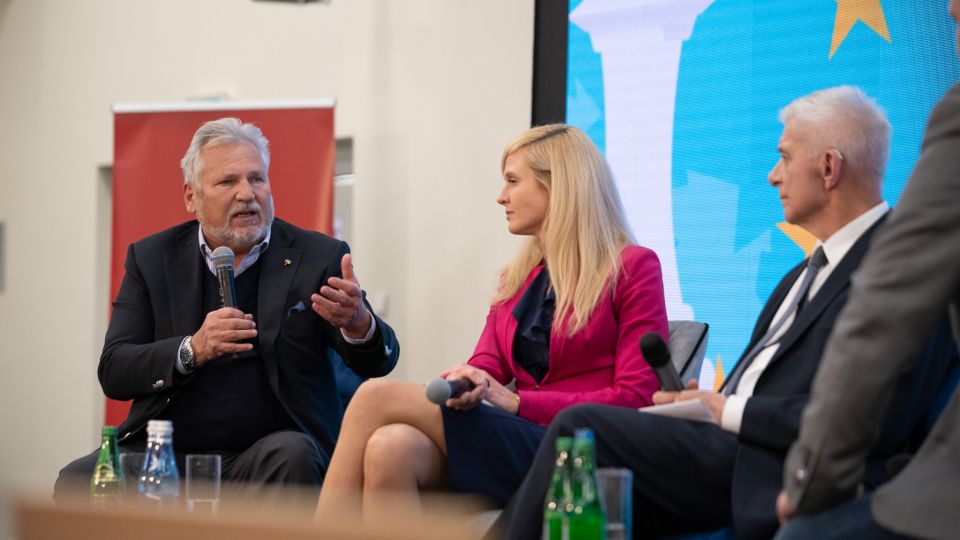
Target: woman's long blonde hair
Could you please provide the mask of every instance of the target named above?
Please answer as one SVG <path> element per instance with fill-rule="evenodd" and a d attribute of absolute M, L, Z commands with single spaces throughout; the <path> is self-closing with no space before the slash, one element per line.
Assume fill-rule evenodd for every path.
<path fill-rule="evenodd" d="M 548 210 L 539 235 L 532 238 L 503 272 L 494 303 L 500 303 L 514 296 L 523 285 L 530 272 L 541 260 L 545 260 L 556 297 L 554 332 L 572 335 L 581 330 L 604 295 L 615 287 L 620 267 L 619 256 L 622 249 L 632 241 L 621 202 L 606 161 L 592 142 L 580 129 L 564 124 L 552 124 L 532 128 L 519 136 L 505 148 L 501 166 L 502 170 L 508 156 L 522 150 L 525 163 L 549 192 Z"/>

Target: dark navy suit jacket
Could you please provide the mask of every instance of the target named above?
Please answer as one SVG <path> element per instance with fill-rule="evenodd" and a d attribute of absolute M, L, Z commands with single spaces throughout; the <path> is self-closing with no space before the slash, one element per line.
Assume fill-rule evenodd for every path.
<path fill-rule="evenodd" d="M 861 263 L 874 233 L 885 217 L 861 235 L 782 337 L 778 350 L 760 377 L 744 411 L 732 483 L 732 510 L 737 537 L 762 538 L 771 536 L 777 525 L 774 502 L 780 490 L 784 458 L 790 446 L 798 436 L 801 414 L 809 399 L 810 388 L 828 338 L 848 297 L 852 276 Z M 885 463 L 890 456 L 904 450 L 914 431 L 920 425 L 935 396 L 933 391 L 954 359 L 947 320 L 944 316 L 940 330 L 919 354 L 925 355 L 929 361 L 917 363 L 915 368 L 903 376 L 898 385 L 896 402 L 900 405 L 888 414 L 873 452 L 865 481 L 869 489 L 886 480 Z M 806 259 L 792 269 L 776 287 L 762 310 L 745 351 L 749 351 L 767 330 L 777 310 L 806 265 Z"/>
<path fill-rule="evenodd" d="M 356 346 L 346 343 L 339 331 L 312 311 L 310 298 L 331 276 L 341 276 L 340 260 L 350 250 L 344 242 L 275 219 L 269 246 L 260 256 L 261 272 L 258 293 L 258 344 L 272 391 L 300 429 L 313 437 L 329 459 L 338 434 L 343 411 L 328 347 L 336 351 L 346 365 L 361 377 L 375 377 L 390 373 L 399 358 L 399 347 L 395 334 L 385 322 L 377 318 L 375 335 L 369 342 Z M 190 383 L 191 377 L 182 375 L 174 369 L 181 339 L 198 331 L 206 315 L 202 308 L 202 271 L 206 272 L 198 242 L 198 223 L 191 220 L 130 245 L 125 263 L 125 275 L 114 304 L 97 373 L 104 393 L 115 400 L 134 400 L 128 417 L 119 428 L 119 439 L 124 441 L 143 429 L 148 421 L 160 414 L 179 390 Z"/>

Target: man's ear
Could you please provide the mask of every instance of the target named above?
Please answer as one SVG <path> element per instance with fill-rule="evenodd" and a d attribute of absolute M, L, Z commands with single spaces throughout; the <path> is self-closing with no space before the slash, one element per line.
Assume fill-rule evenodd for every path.
<path fill-rule="evenodd" d="M 839 151 L 833 149 L 829 149 L 822 154 L 820 161 L 820 172 L 823 179 L 825 189 L 830 190 L 835 189 L 839 184 L 840 179 L 844 163 Z"/>
<path fill-rule="evenodd" d="M 184 201 L 187 212 L 195 215 L 196 211 L 195 198 L 197 195 L 189 182 L 185 182 L 183 186 L 184 186 Z"/>

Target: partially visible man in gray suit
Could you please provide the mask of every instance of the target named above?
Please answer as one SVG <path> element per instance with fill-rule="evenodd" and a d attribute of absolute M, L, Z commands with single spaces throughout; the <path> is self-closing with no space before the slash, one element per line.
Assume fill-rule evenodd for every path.
<path fill-rule="evenodd" d="M 871 495 L 822 512 L 854 497 L 882 414 L 890 403 L 896 380 L 912 359 L 919 344 L 927 339 L 944 309 L 949 308 L 954 338 L 960 344 L 960 83 L 952 88 L 932 113 L 926 132 L 921 157 L 895 211 L 878 232 L 854 281 L 851 296 L 827 346 L 802 421 L 800 433 L 785 462 L 784 487 L 776 504 L 781 521 L 789 520 L 776 539 L 813 538 L 911 538 L 954 539 L 960 537 L 960 392 L 955 392 L 916 456 L 897 477 Z M 955 0 L 950 3 L 950 15 L 960 22 L 960 8 Z"/>

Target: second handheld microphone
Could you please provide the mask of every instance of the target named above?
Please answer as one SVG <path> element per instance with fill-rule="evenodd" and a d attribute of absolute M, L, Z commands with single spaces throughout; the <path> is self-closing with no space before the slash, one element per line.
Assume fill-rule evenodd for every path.
<path fill-rule="evenodd" d="M 471 381 L 464 379 L 450 378 L 452 379 L 437 378 L 430 381 L 426 386 L 426 396 L 428 400 L 438 405 L 443 404 L 446 400 L 457 397 L 466 392 L 472 390 L 475 386 Z"/>
<path fill-rule="evenodd" d="M 669 349 L 667 345 L 659 334 L 654 332 L 649 332 L 642 337 L 640 341 L 640 348 L 643 355 L 646 360 L 654 370 L 657 377 L 661 384 L 661 388 L 666 391 L 679 391 L 683 390 L 684 386 L 671 361 L 671 357 Z"/>

